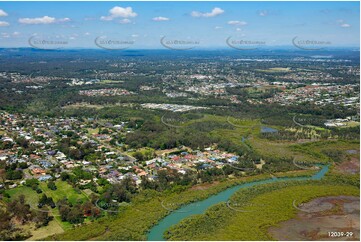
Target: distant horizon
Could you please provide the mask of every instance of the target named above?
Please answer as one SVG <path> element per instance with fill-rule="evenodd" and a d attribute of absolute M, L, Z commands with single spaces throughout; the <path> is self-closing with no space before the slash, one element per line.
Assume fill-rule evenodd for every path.
<path fill-rule="evenodd" d="M 262 47 L 260 48 L 249 50 L 240 50 L 234 49 L 227 47 L 216 47 L 194 48 L 186 50 L 178 50 L 163 48 L 139 48 L 117 49 L 112 50 L 93 47 L 73 47 L 67 48 L 49 49 L 45 49 L 30 47 L 0 47 L 0 49 L 29 49 L 43 51 L 52 51 L 83 50 L 89 50 L 110 51 L 108 52 L 115 51 L 121 52 L 140 51 L 144 50 L 165 51 L 172 51 L 177 52 L 184 51 L 188 52 L 195 51 L 227 51 L 246 52 L 259 51 L 264 50 L 264 51 L 277 49 L 282 50 L 303 51 L 311 53 L 309 52 L 311 51 L 299 49 L 291 45 L 288 46 L 284 45 L 275 46 Z M 314 50 L 315 51 L 325 51 L 342 50 L 344 49 L 356 51 L 360 51 L 360 46 L 334 46 L 336 47 L 325 48 Z M 356 48 L 358 50 L 352 50 Z"/>

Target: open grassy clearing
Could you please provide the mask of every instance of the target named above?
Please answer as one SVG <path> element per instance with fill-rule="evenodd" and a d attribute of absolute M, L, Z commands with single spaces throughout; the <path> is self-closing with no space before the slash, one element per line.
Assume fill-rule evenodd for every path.
<path fill-rule="evenodd" d="M 132 156 L 135 154 L 133 153 L 139 152 L 143 154 L 150 152 L 153 153 L 155 150 L 153 148 L 147 147 L 144 147 L 140 148 L 136 150 L 129 152 L 125 152 L 125 154 Z"/>
<path fill-rule="evenodd" d="M 55 183 L 57 187 L 57 190 L 52 190 L 48 188 L 46 183 L 43 182 L 39 184 L 41 188 L 46 195 L 53 198 L 54 202 L 56 202 L 64 198 L 67 198 L 69 202 L 73 204 L 77 202 L 78 201 L 85 201 L 88 199 L 87 198 L 83 193 L 79 192 L 79 193 L 75 191 L 73 187 L 66 182 L 64 181 L 56 181 Z"/>
<path fill-rule="evenodd" d="M 100 133 L 99 132 L 99 128 L 91 129 L 93 128 L 88 128 L 87 131 L 88 129 L 88 133 L 92 135 Z"/>
<path fill-rule="evenodd" d="M 27 230 L 33 235 L 27 240 L 35 240 L 42 239 L 51 235 L 52 235 L 64 232 L 64 231 L 73 227 L 70 223 L 61 221 L 59 214 L 58 208 L 50 209 L 49 207 L 50 215 L 54 216 L 54 220 L 50 222 L 48 226 L 39 228 L 40 229 L 35 229 L 34 224 L 31 224 L 23 226 L 25 230 Z M 32 210 L 38 210 L 37 206 L 40 197 L 43 193 L 38 194 L 32 188 L 24 186 L 20 186 L 13 189 L 8 190 L 7 192 L 10 196 L 10 200 L 17 199 L 20 195 L 24 195 L 26 203 L 29 204 Z M 40 183 L 40 187 L 42 188 L 42 184 L 45 184 L 46 189 L 46 183 Z M 48 196 L 50 194 L 45 194 Z"/>
<path fill-rule="evenodd" d="M 17 199 L 20 195 L 24 195 L 26 203 L 30 204 L 33 207 L 37 205 L 39 200 L 39 194 L 36 193 L 32 188 L 24 186 L 18 186 L 18 187 L 6 191 L 10 196 L 10 200 Z"/>
<path fill-rule="evenodd" d="M 36 240 L 40 240 L 52 235 L 57 234 L 64 232 L 64 229 L 60 225 L 58 221 L 54 220 L 49 222 L 48 226 L 43 227 L 36 229 L 36 228 L 31 226 L 29 227 L 29 231 L 31 231 L 32 236 L 28 239 L 27 240 L 35 241 Z"/>

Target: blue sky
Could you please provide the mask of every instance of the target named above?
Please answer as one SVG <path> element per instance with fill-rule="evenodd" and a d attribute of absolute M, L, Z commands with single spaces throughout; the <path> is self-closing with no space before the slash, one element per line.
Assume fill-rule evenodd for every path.
<path fill-rule="evenodd" d="M 360 10 L 359 2 L 0 2 L 0 47 L 29 47 L 28 41 L 31 36 L 44 36 L 66 40 L 69 47 L 97 48 L 93 40 L 100 36 L 129 40 L 134 40 L 133 48 L 161 48 L 160 39 L 164 36 L 170 39 L 189 40 L 199 41 L 199 48 L 219 48 L 226 47 L 225 40 L 229 37 L 246 40 L 263 41 L 268 46 L 291 45 L 295 36 L 306 40 L 329 41 L 333 47 L 350 46 L 359 47 L 360 23 Z"/>

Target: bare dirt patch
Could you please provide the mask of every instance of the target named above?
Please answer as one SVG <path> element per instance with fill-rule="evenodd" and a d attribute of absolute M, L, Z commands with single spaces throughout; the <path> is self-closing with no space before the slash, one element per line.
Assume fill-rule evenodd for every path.
<path fill-rule="evenodd" d="M 352 241 L 360 239 L 360 198 L 351 196 L 329 196 L 315 199 L 307 203 L 297 206 L 303 211 L 299 211 L 296 218 L 282 222 L 277 226 L 271 227 L 268 231 L 274 239 L 282 241 L 288 240 L 293 241 L 321 240 L 344 241 Z"/>
<path fill-rule="evenodd" d="M 344 161 L 341 163 L 337 165 L 336 164 L 335 170 L 341 173 L 346 174 L 356 174 L 360 173 L 360 159 L 356 157 L 352 157 L 348 160 Z"/>

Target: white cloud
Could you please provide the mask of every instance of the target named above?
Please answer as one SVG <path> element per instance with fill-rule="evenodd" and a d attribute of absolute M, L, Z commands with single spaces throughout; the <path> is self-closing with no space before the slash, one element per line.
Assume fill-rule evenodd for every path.
<path fill-rule="evenodd" d="M 0 9 L 0 17 L 4 17 L 9 15 L 4 11 L 5 10 Z"/>
<path fill-rule="evenodd" d="M 134 12 L 131 7 L 128 7 L 124 8 L 116 6 L 117 7 L 112 8 L 109 12 L 110 12 L 112 16 L 123 17 L 123 18 L 136 17 L 137 15 L 138 14 Z"/>
<path fill-rule="evenodd" d="M 72 20 L 69 18 L 61 18 L 63 19 L 58 19 L 57 22 L 68 22 Z"/>
<path fill-rule="evenodd" d="M 118 22 L 122 24 L 127 24 L 131 23 L 131 20 L 129 19 L 123 19 Z"/>
<path fill-rule="evenodd" d="M 113 18 L 112 16 L 101 16 L 100 20 L 106 21 L 110 21 L 114 19 Z"/>
<path fill-rule="evenodd" d="M 347 28 L 352 26 L 351 25 L 346 23 L 339 25 L 343 28 Z"/>
<path fill-rule="evenodd" d="M 224 27 L 219 26 L 215 26 L 214 29 L 222 29 Z"/>
<path fill-rule="evenodd" d="M 96 20 L 96 18 L 92 17 L 85 17 L 84 20 L 87 21 Z"/>
<path fill-rule="evenodd" d="M 157 22 L 162 21 L 169 21 L 170 19 L 166 17 L 158 16 L 160 17 L 155 17 L 151 20 L 155 21 L 159 21 Z"/>
<path fill-rule="evenodd" d="M 44 16 L 45 17 L 33 18 L 20 18 L 18 21 L 23 24 L 48 24 L 55 23 L 56 19 L 54 17 Z"/>
<path fill-rule="evenodd" d="M 191 12 L 191 16 L 196 17 L 213 17 L 223 14 L 225 11 L 223 9 L 216 7 L 211 10 L 213 11 L 206 13 L 208 12 L 203 12 L 193 11 Z"/>
<path fill-rule="evenodd" d="M 0 21 L 0 27 L 5 27 L 11 25 L 9 23 L 4 21 Z"/>
<path fill-rule="evenodd" d="M 243 26 L 247 25 L 247 22 L 243 21 L 239 21 L 231 20 L 233 21 L 228 21 L 229 26 L 230 25 Z"/>
<path fill-rule="evenodd" d="M 20 32 L 7 33 L 3 32 L 0 34 L 0 38 L 11 38 L 18 37 L 20 34 Z"/>
<path fill-rule="evenodd" d="M 340 27 L 344 28 L 348 28 L 352 26 L 344 21 L 344 20 L 341 19 L 337 21 Z"/>
<path fill-rule="evenodd" d="M 83 34 L 86 36 L 89 36 L 90 34 L 91 33 L 87 32 Z"/>
<path fill-rule="evenodd" d="M 259 16 L 266 16 L 270 13 L 266 10 L 262 10 L 258 12 Z"/>
<path fill-rule="evenodd" d="M 137 34 L 132 34 L 131 37 L 136 38 L 140 36 Z"/>
<path fill-rule="evenodd" d="M 20 23 L 25 24 L 46 24 L 61 23 L 68 22 L 72 20 L 69 18 L 65 18 L 57 19 L 53 17 L 45 16 L 41 17 L 35 18 L 21 18 L 17 21 Z"/>
<path fill-rule="evenodd" d="M 237 31 L 239 32 L 243 30 L 240 28 L 236 28 L 236 32 Z"/>
<path fill-rule="evenodd" d="M 99 19 L 106 21 L 110 21 L 116 18 L 125 18 L 136 17 L 137 15 L 138 14 L 133 11 L 132 7 L 127 7 L 123 8 L 123 7 L 116 6 L 109 10 L 109 15 L 107 16 L 103 16 Z"/>

